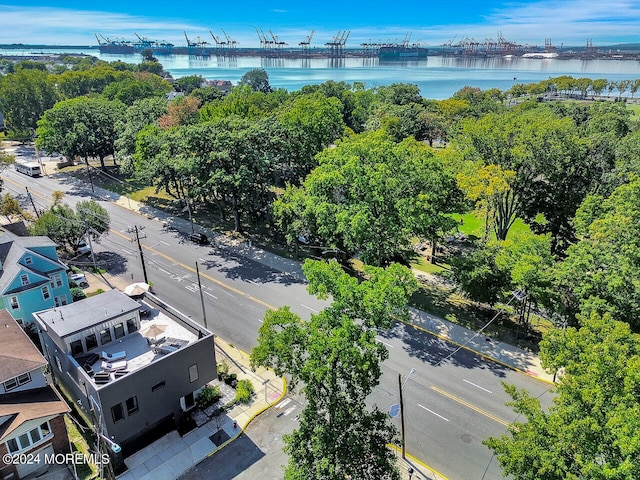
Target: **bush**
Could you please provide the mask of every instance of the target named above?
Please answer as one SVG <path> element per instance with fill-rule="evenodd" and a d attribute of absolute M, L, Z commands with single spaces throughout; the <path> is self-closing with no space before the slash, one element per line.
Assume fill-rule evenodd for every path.
<path fill-rule="evenodd" d="M 196 403 L 199 408 L 204 408 L 215 402 L 221 398 L 222 396 L 220 389 L 217 385 L 212 387 L 207 385 L 203 389 L 200 393 L 197 398 Z"/>
<path fill-rule="evenodd" d="M 86 295 L 82 289 L 77 287 L 75 287 L 70 289 L 70 290 L 72 297 L 72 301 L 75 302 L 86 298 Z"/>
<path fill-rule="evenodd" d="M 250 402 L 253 392 L 254 394 L 254 389 L 252 384 L 248 379 L 243 379 L 238 381 L 236 391 L 235 402 L 240 403 L 246 404 Z"/>
<path fill-rule="evenodd" d="M 228 375 L 229 368 L 229 364 L 225 361 L 223 360 L 222 362 L 217 364 L 217 368 L 218 378 L 221 380 L 226 380 L 226 379 Z"/>

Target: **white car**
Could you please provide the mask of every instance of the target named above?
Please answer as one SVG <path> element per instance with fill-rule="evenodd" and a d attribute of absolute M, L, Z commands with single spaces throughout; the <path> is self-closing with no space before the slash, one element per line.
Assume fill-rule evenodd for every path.
<path fill-rule="evenodd" d="M 78 247 L 77 250 L 78 254 L 80 254 L 82 255 L 91 253 L 91 249 L 86 243 L 82 242 Z"/>
<path fill-rule="evenodd" d="M 69 276 L 69 279 L 73 281 L 78 285 L 85 288 L 89 286 L 89 284 L 86 278 L 85 274 L 80 273 L 76 273 Z"/>

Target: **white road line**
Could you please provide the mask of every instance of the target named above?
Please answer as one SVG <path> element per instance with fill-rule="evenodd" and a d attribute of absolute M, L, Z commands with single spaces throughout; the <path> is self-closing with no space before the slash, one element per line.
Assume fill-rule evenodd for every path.
<path fill-rule="evenodd" d="M 251 280 L 247 280 L 248 282 L 253 284 L 256 285 L 260 285 L 256 282 Z"/>
<path fill-rule="evenodd" d="M 275 406 L 276 409 L 280 409 L 282 408 L 291 402 L 291 399 L 287 398 L 288 399 L 285 399 L 276 405 Z"/>
<path fill-rule="evenodd" d="M 210 296 L 211 297 L 215 299 L 219 298 L 217 297 L 212 294 L 208 292 L 203 290 L 203 293 Z"/>
<path fill-rule="evenodd" d="M 448 422 L 449 422 L 449 419 L 446 418 L 431 410 L 424 406 L 420 404 L 418 404 L 418 406 L 426 410 L 436 416 Z"/>
<path fill-rule="evenodd" d="M 463 381 L 486 392 L 491 393 L 493 392 L 489 390 L 476 384 L 465 379 L 463 379 Z"/>
<path fill-rule="evenodd" d="M 291 413 L 296 409 L 296 407 L 295 405 L 289 408 L 285 411 L 283 413 L 284 416 L 288 416 Z"/>
<path fill-rule="evenodd" d="M 168 275 L 173 275 L 172 273 L 159 267 L 158 266 L 158 270 Z"/>
<path fill-rule="evenodd" d="M 170 246 L 170 244 L 166 242 L 161 240 L 160 243 L 161 243 L 167 246 Z"/>
<path fill-rule="evenodd" d="M 196 289 L 192 288 L 194 287 L 190 285 L 185 285 L 185 288 L 188 290 L 192 292 L 196 292 Z"/>
<path fill-rule="evenodd" d="M 204 259 L 200 257 L 199 256 L 198 260 L 203 263 L 205 263 L 207 260 Z"/>
<path fill-rule="evenodd" d="M 378 343 L 379 342 L 385 345 L 390 348 L 394 348 L 393 345 L 392 345 L 388 343 L 378 339 Z"/>
<path fill-rule="evenodd" d="M 318 313 L 318 310 L 315 309 L 304 304 L 301 304 L 301 306 L 310 310 L 314 312 Z"/>
<path fill-rule="evenodd" d="M 263 320 L 262 319 L 258 319 L 259 322 L 262 323 L 263 323 Z"/>
<path fill-rule="evenodd" d="M 133 252 L 132 252 L 128 250 L 123 248 L 122 251 L 126 253 L 125 254 L 129 255 L 133 255 Z"/>

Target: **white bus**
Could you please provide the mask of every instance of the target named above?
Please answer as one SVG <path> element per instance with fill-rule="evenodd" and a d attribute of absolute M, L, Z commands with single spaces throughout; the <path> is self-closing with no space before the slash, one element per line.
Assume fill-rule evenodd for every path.
<path fill-rule="evenodd" d="M 27 162 L 23 163 L 16 163 L 15 166 L 16 171 L 33 177 L 40 176 L 41 172 L 41 169 L 38 163 L 34 162 Z"/>

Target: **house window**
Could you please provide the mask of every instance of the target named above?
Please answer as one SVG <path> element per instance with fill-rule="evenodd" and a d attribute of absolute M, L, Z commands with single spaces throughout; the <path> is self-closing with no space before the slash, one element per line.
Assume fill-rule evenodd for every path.
<path fill-rule="evenodd" d="M 165 381 L 162 381 L 152 386 L 151 391 L 154 392 L 164 387 L 165 387 Z"/>
<path fill-rule="evenodd" d="M 137 396 L 129 397 L 126 401 L 127 414 L 130 416 L 138 412 L 139 411 L 138 407 Z"/>
<path fill-rule="evenodd" d="M 60 274 L 55 274 L 53 277 L 53 283 L 55 287 L 61 287 L 62 285 L 62 278 Z"/>
<path fill-rule="evenodd" d="M 59 307 L 63 305 L 67 305 L 67 299 L 65 295 L 61 296 L 59 296 L 54 298 L 56 308 L 57 307 Z"/>
<path fill-rule="evenodd" d="M 31 378 L 30 373 L 26 373 L 21 375 L 4 382 L 4 388 L 7 392 L 25 384 L 30 382 Z"/>
<path fill-rule="evenodd" d="M 124 413 L 121 402 L 111 407 L 111 412 L 113 420 L 113 423 L 116 423 L 124 419 Z"/>
<path fill-rule="evenodd" d="M 121 323 L 114 326 L 114 335 L 116 339 L 123 337 L 125 335 L 124 324 Z"/>
<path fill-rule="evenodd" d="M 85 337 L 85 342 L 87 351 L 89 351 L 97 347 L 98 345 L 97 339 L 95 334 L 90 334 Z"/>
<path fill-rule="evenodd" d="M 131 319 L 128 319 L 127 322 L 127 329 L 129 333 L 132 333 L 137 331 L 138 329 L 137 322 L 136 324 L 135 318 Z"/>
<path fill-rule="evenodd" d="M 26 258 L 25 256 L 25 265 L 31 265 L 33 262 L 33 260 L 31 256 L 27 256 Z"/>
<path fill-rule="evenodd" d="M 80 354 L 84 353 L 83 345 L 81 340 L 77 340 L 72 342 L 71 342 L 70 346 L 71 348 L 71 352 L 72 356 L 76 356 Z"/>
<path fill-rule="evenodd" d="M 192 382 L 196 381 L 199 377 L 198 372 L 198 368 L 197 364 L 195 364 L 189 367 L 189 378 L 190 382 Z"/>
<path fill-rule="evenodd" d="M 109 328 L 100 331 L 100 341 L 102 345 L 104 345 L 112 341 L 111 332 Z"/>
<path fill-rule="evenodd" d="M 47 301 L 50 297 L 51 296 L 50 293 L 48 286 L 44 285 L 46 286 L 43 286 L 41 290 L 42 290 L 43 300 Z"/>
<path fill-rule="evenodd" d="M 13 296 L 11 297 L 10 298 L 10 305 L 13 310 L 18 309 L 19 309 L 19 305 L 18 298 L 17 296 Z"/>
<path fill-rule="evenodd" d="M 45 422 L 39 426 L 23 434 L 16 438 L 8 440 L 6 444 L 9 453 L 13 454 L 23 450 L 31 448 L 34 445 L 46 439 L 52 435 L 51 429 L 49 423 Z"/>
<path fill-rule="evenodd" d="M 28 275 L 24 274 L 19 278 L 21 278 L 21 282 L 23 286 L 27 285 L 29 284 L 29 280 Z"/>

